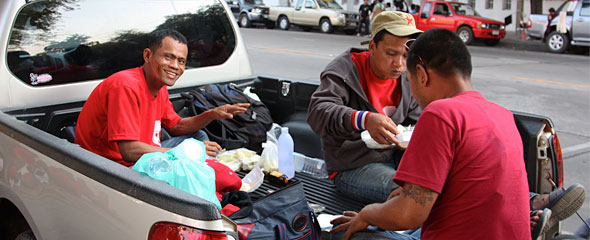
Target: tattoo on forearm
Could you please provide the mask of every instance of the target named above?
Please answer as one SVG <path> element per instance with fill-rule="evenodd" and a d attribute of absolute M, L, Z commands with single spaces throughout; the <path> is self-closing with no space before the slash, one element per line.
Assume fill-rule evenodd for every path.
<path fill-rule="evenodd" d="M 402 190 L 402 194 L 413 199 L 419 204 L 422 206 L 425 206 L 427 202 L 431 202 L 435 199 L 434 198 L 432 190 L 417 185 L 406 183 Z"/>

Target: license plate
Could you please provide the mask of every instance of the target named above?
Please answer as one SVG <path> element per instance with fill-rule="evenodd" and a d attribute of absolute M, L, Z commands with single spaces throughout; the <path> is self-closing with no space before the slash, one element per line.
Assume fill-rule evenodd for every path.
<path fill-rule="evenodd" d="M 499 30 L 493 30 L 492 33 L 492 35 L 499 35 Z"/>

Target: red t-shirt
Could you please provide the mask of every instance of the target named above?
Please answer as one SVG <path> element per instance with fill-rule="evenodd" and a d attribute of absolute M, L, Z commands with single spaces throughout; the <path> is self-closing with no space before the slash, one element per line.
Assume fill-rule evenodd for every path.
<path fill-rule="evenodd" d="M 132 163 L 123 161 L 116 141 L 123 140 L 135 140 L 155 146 L 160 146 L 160 131 L 162 126 L 167 129 L 174 127 L 181 118 L 173 109 L 169 97 L 167 87 L 162 87 L 155 98 L 150 92 L 145 79 L 142 67 L 139 67 L 118 72 L 105 79 L 91 93 L 78 118 L 76 131 L 75 142 L 86 149 L 129 167 Z"/>
<path fill-rule="evenodd" d="M 401 88 L 398 79 L 385 79 L 387 80 L 380 79 L 376 76 L 370 67 L 369 60 L 370 52 L 367 51 L 363 52 L 352 52 L 351 55 L 353 61 L 357 68 L 361 85 L 369 101 L 375 108 L 378 112 L 387 116 L 391 116 L 399 105 L 401 98 Z"/>
<path fill-rule="evenodd" d="M 511 112 L 486 100 L 477 91 L 466 91 L 454 97 L 431 102 L 423 111 L 413 133 L 411 140 L 393 180 L 401 186 L 406 182 L 426 187 L 440 194 L 422 228 L 422 239 L 530 239 L 530 225 L 527 176 L 523 159 L 523 145 Z"/>

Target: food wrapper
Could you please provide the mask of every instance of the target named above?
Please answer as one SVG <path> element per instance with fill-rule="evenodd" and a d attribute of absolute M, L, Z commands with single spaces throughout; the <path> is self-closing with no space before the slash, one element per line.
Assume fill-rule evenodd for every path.
<path fill-rule="evenodd" d="M 238 171 L 240 168 L 248 171 L 252 169 L 257 165 L 260 160 L 260 156 L 256 154 L 256 152 L 249 150 L 245 148 L 240 148 L 232 150 L 220 152 L 216 157 L 219 162 L 227 166 L 234 171 Z"/>
<path fill-rule="evenodd" d="M 398 124 L 397 129 L 401 132 L 395 136 L 400 142 L 398 146 L 402 148 L 406 148 L 411 138 L 411 136 L 413 132 L 414 127 L 410 125 L 410 126 L 406 127 Z M 372 138 L 367 130 L 366 130 L 361 133 L 361 138 L 365 143 L 368 148 L 375 149 L 387 149 L 392 148 L 396 145 L 394 144 L 380 144 L 378 143 Z"/>

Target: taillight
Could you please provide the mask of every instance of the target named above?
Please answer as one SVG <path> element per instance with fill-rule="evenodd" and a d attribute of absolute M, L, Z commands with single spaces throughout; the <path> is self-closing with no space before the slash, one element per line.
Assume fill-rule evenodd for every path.
<path fill-rule="evenodd" d="M 563 185 L 563 180 L 564 176 L 563 172 L 563 157 L 562 155 L 560 143 L 556 133 L 554 133 L 553 142 L 554 144 L 557 161 L 558 181 L 556 185 L 558 186 L 556 187 L 562 187 Z"/>
<path fill-rule="evenodd" d="M 203 230 L 197 229 L 182 225 L 173 223 L 166 223 L 163 222 L 154 224 L 151 228 L 148 236 L 148 240 L 213 240 L 228 240 L 227 235 L 223 232 L 219 232 Z"/>

